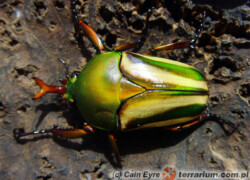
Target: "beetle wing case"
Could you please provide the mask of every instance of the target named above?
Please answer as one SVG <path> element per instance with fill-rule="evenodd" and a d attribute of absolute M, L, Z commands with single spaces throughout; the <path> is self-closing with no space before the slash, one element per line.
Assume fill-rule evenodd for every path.
<path fill-rule="evenodd" d="M 190 121 L 191 121 L 199 117 L 206 107 L 208 99 L 208 88 L 204 77 L 198 70 L 191 66 L 186 64 L 162 58 L 161 58 L 127 52 L 122 53 L 122 58 L 120 68 L 123 75 L 131 81 L 140 86 L 145 88 L 146 91 L 129 99 L 122 104 L 119 113 L 121 128 L 121 130 L 127 130 L 141 128 L 159 127 L 176 125 Z"/>
<path fill-rule="evenodd" d="M 190 91 L 200 91 L 207 92 L 208 88 L 204 77 L 198 70 L 191 66 L 186 64 L 175 61 L 157 57 L 144 55 L 140 55 L 135 53 L 123 52 L 122 54 L 122 58 L 120 67 L 123 75 L 133 82 L 147 89 L 167 90 Z"/>

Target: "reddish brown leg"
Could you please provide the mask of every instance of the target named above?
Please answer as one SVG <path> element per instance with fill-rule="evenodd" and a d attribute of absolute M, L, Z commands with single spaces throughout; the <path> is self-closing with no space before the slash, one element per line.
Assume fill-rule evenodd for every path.
<path fill-rule="evenodd" d="M 169 52 L 175 49 L 188 48 L 186 47 L 194 48 L 194 45 L 199 36 L 201 31 L 202 31 L 203 28 L 206 15 L 205 12 L 204 12 L 202 16 L 202 23 L 201 23 L 199 28 L 197 32 L 192 40 L 190 40 L 183 42 L 177 43 L 173 43 L 165 45 L 158 46 L 154 47 L 153 48 L 148 50 L 146 53 L 148 55 L 156 55 L 157 52 Z"/>
<path fill-rule="evenodd" d="M 136 48 L 140 42 L 138 41 L 139 42 L 135 42 L 121 45 L 112 49 L 114 51 L 124 51 L 132 48 Z"/>
<path fill-rule="evenodd" d="M 141 39 L 135 42 L 124 44 L 119 46 L 112 49 L 114 51 L 125 51 L 129 49 L 132 49 L 133 48 L 135 52 L 139 50 L 144 43 L 147 37 L 148 32 L 149 20 L 150 17 L 152 13 L 152 10 L 155 8 L 153 7 L 148 9 L 146 19 L 146 23 L 145 21 L 146 26 L 142 32 L 142 34 Z"/>
<path fill-rule="evenodd" d="M 114 155 L 117 165 L 121 166 L 121 160 L 118 148 L 116 142 L 116 140 L 112 134 L 109 134 L 109 138 L 110 142 Z"/>
<path fill-rule="evenodd" d="M 76 22 L 77 27 L 79 27 L 85 34 L 88 38 L 93 44 L 98 51 L 100 53 L 104 52 L 104 47 L 100 39 L 93 29 L 83 22 L 84 21 L 79 20 L 78 15 L 78 10 L 76 6 L 77 4 L 75 0 L 71 0 L 72 10 L 73 15 L 74 19 L 75 24 Z"/>
<path fill-rule="evenodd" d="M 175 49 L 180 49 L 184 48 L 189 47 L 189 42 L 191 41 L 184 41 L 186 42 L 177 43 L 173 43 L 165 45 L 159 46 L 157 46 L 151 49 L 146 52 L 147 55 L 154 55 L 158 52 L 160 51 L 161 52 L 169 52 Z"/>
<path fill-rule="evenodd" d="M 93 44 L 97 50 L 101 53 L 104 52 L 104 47 L 100 39 L 93 29 L 86 24 L 80 20 L 78 21 L 78 25 L 88 38 Z"/>
<path fill-rule="evenodd" d="M 82 137 L 87 134 L 93 132 L 93 130 L 90 126 L 86 126 L 82 129 L 64 129 L 58 128 L 55 126 L 54 128 L 37 131 L 28 132 L 24 132 L 24 130 L 19 128 L 20 129 L 14 129 L 13 134 L 14 132 L 14 137 L 19 140 L 21 137 L 26 136 L 32 135 L 43 134 L 51 133 L 58 136 L 66 138 L 78 138 Z"/>
<path fill-rule="evenodd" d="M 220 123 L 219 124 L 225 133 L 225 134 L 229 135 L 233 133 L 237 128 L 237 126 L 233 123 L 229 121 L 222 119 L 219 115 L 207 113 L 203 113 L 205 114 L 200 115 L 200 117 L 191 122 L 189 122 L 185 124 L 169 127 L 166 127 L 166 129 L 174 131 L 179 131 L 183 129 L 185 129 L 196 124 L 210 120 L 210 121 L 214 121 L 218 123 Z M 224 126 L 227 125 L 227 127 Z M 229 129 L 231 130 L 228 130 Z"/>
<path fill-rule="evenodd" d="M 36 82 L 41 88 L 41 89 L 33 98 L 33 99 L 37 99 L 41 97 L 45 94 L 48 93 L 52 93 L 65 94 L 66 92 L 66 86 L 51 86 L 46 84 L 41 80 L 35 77 L 33 77 L 33 78 Z"/>
<path fill-rule="evenodd" d="M 86 126 L 82 129 L 61 129 L 54 127 L 52 131 L 53 134 L 61 137 L 68 138 L 78 138 L 82 137 L 87 134 L 89 133 L 93 133 L 94 131 L 90 126 Z"/>
<path fill-rule="evenodd" d="M 164 127 L 167 129 L 173 131 L 179 131 L 183 129 L 187 128 L 200 122 L 200 119 L 196 119 L 198 120 L 195 120 L 186 124 L 176 126 L 168 127 Z"/>

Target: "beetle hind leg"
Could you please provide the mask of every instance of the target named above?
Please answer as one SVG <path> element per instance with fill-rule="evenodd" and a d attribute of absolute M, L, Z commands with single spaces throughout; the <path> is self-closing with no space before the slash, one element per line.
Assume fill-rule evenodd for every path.
<path fill-rule="evenodd" d="M 169 127 L 165 127 L 165 129 L 173 131 L 180 131 L 189 127 L 198 123 L 202 121 L 203 120 L 197 119 L 191 122 L 189 122 L 185 124 L 174 126 Z"/>
<path fill-rule="evenodd" d="M 205 118 L 207 118 L 207 120 L 210 120 L 218 123 L 226 135 L 230 135 L 236 131 L 238 127 L 238 126 L 231 122 L 222 118 L 218 115 L 217 114 L 213 114 L 207 113 L 206 115 L 205 113 Z"/>
<path fill-rule="evenodd" d="M 221 127 L 226 135 L 229 135 L 236 131 L 237 127 L 235 124 L 229 121 L 225 120 L 218 115 L 215 114 L 205 113 L 201 115 L 200 116 L 199 118 L 194 120 L 191 122 L 186 123 L 181 125 L 168 127 L 164 127 L 168 130 L 175 131 L 179 131 L 190 127 L 196 124 L 198 124 L 207 121 L 214 121 L 218 123 Z"/>

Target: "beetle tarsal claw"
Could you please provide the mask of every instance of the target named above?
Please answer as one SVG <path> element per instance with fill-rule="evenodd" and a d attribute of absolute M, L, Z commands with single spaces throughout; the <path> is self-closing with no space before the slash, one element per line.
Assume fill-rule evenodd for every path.
<path fill-rule="evenodd" d="M 24 133 L 25 133 L 24 129 L 22 128 L 15 128 L 13 131 L 14 137 L 15 139 L 19 139 L 22 135 Z"/>
<path fill-rule="evenodd" d="M 222 116 L 215 114 L 211 114 L 209 113 L 205 115 L 207 116 L 207 117 L 212 120 L 218 123 L 219 123 L 219 124 L 223 130 L 226 135 L 230 135 L 232 134 L 237 130 L 238 126 L 231 122 L 222 118 L 220 117 Z"/>
<path fill-rule="evenodd" d="M 237 130 L 238 126 L 231 122 L 223 119 L 221 117 L 219 121 L 221 124 L 221 126 L 223 130 L 226 134 L 227 135 L 231 135 L 232 134 Z"/>

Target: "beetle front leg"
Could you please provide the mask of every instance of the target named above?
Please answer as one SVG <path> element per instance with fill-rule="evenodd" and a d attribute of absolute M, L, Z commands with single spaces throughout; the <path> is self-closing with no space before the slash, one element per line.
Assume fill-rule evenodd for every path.
<path fill-rule="evenodd" d="M 97 50 L 101 53 L 104 52 L 104 47 L 101 41 L 101 40 L 92 28 L 83 22 L 84 21 L 79 20 L 78 23 L 78 25 L 80 28 L 85 34 L 88 38 L 93 44 Z"/>
<path fill-rule="evenodd" d="M 78 27 L 84 32 L 87 37 L 93 44 L 98 51 L 99 53 L 103 53 L 104 51 L 104 47 L 101 41 L 101 40 L 93 29 L 78 18 L 76 4 L 75 0 L 71 0 L 72 11 L 74 18 L 74 22 L 76 23 L 77 27 Z"/>

